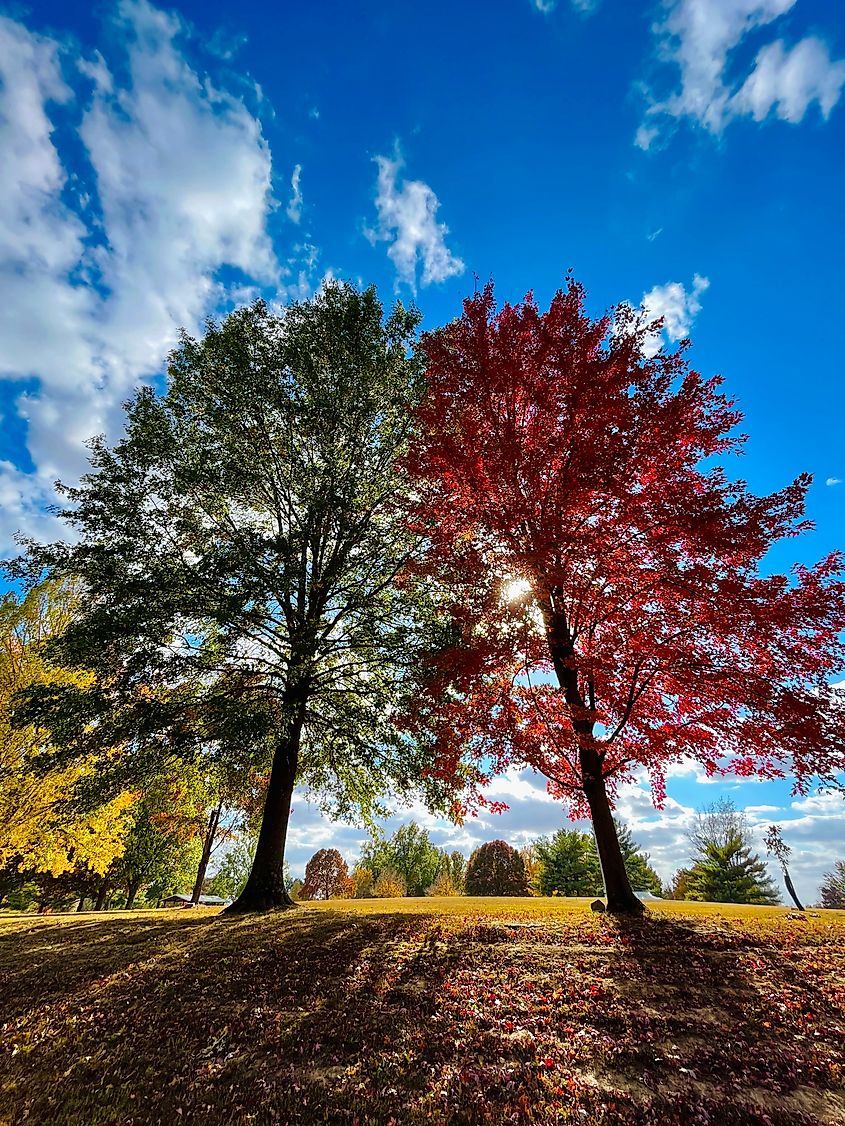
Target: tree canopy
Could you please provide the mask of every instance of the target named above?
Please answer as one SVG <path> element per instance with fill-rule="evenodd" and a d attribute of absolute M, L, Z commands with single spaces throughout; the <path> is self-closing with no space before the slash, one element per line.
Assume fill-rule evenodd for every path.
<path fill-rule="evenodd" d="M 496 840 L 482 845 L 474 851 L 469 860 L 464 881 L 466 894 L 472 896 L 523 896 L 529 894 L 524 864 L 520 853 L 502 840 Z"/>
<path fill-rule="evenodd" d="M 450 621 L 408 722 L 428 734 L 445 777 L 470 761 L 478 780 L 524 763 L 546 775 L 552 792 L 592 816 L 610 908 L 637 910 L 611 820 L 609 798 L 639 769 L 647 770 L 658 805 L 663 797 L 666 766 L 684 755 L 697 760 L 708 773 L 793 777 L 800 788 L 845 766 L 842 695 L 829 681 L 844 668 L 845 587 L 840 555 L 831 555 L 814 567 L 795 566 L 790 576 L 762 574 L 761 562 L 772 544 L 805 530 L 804 499 L 811 480 L 806 474 L 771 496 L 758 497 L 725 474 L 723 459 L 741 449 L 740 414 L 716 378 L 705 379 L 687 365 L 683 351 L 652 353 L 654 330 L 626 305 L 595 321 L 586 314 L 583 287 L 572 281 L 542 313 L 533 299 L 497 308 L 491 284 L 465 301 L 461 317 L 422 338 L 428 388 L 419 411 L 420 433 L 407 458 L 414 480 L 416 525 L 429 546 L 426 565 Z"/>
<path fill-rule="evenodd" d="M 64 488 L 69 504 L 60 514 L 73 533 L 74 543 L 30 547 L 18 573 L 75 576 L 80 584 L 80 612 L 55 641 L 55 650 L 68 667 L 93 669 L 95 680 L 75 687 L 48 685 L 31 694 L 27 714 L 50 730 L 66 757 L 88 756 L 106 746 L 125 745 L 121 767 L 127 775 L 148 772 L 162 755 L 199 756 L 270 774 L 252 874 L 235 908 L 247 909 L 284 904 L 283 854 L 293 785 L 303 784 L 334 814 L 372 816 L 386 791 L 423 792 L 432 804 L 443 800 L 445 786 L 426 770 L 414 742 L 397 734 L 392 720 L 418 655 L 416 587 L 403 579 L 417 542 L 397 512 L 405 481 L 396 461 L 407 450 L 420 383 L 420 365 L 410 351 L 419 316 L 397 304 L 386 319 L 374 291 L 332 282 L 311 299 L 276 313 L 260 302 L 209 325 L 200 341 L 186 335 L 170 360 L 166 393 L 142 388 L 126 407 L 126 436 L 112 448 L 101 438 L 92 442 L 91 469 L 77 488 Z"/>

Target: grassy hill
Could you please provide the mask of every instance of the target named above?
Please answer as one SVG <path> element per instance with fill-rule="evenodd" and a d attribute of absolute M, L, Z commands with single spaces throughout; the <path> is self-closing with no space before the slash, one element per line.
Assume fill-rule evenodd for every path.
<path fill-rule="evenodd" d="M 222 919 L 210 910 L 0 917 L 0 1122 L 105 1124 L 159 1123 L 525 1123 L 796 1124 L 845 1123 L 845 914 L 679 904 L 654 904 L 645 919 L 627 922 L 591 914 L 583 900 L 462 899 L 335 902 L 253 919 Z"/>

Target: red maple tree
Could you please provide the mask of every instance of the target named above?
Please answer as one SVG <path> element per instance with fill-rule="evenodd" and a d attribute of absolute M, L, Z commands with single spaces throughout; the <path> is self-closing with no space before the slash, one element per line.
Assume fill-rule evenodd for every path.
<path fill-rule="evenodd" d="M 739 775 L 792 776 L 797 788 L 843 768 L 843 700 L 829 681 L 845 667 L 845 590 L 839 553 L 785 576 L 761 574 L 760 564 L 772 543 L 810 527 L 803 517 L 808 475 L 768 497 L 753 496 L 742 481 L 729 481 L 719 461 L 741 447 L 736 406 L 720 392 L 720 378 L 703 379 L 678 352 L 651 354 L 655 328 L 624 304 L 599 321 L 585 314 L 583 288 L 572 280 L 542 313 L 532 298 L 497 309 L 491 284 L 465 302 L 462 317 L 421 341 L 427 364 L 427 392 L 419 414 L 421 436 L 408 461 L 414 479 L 416 523 L 429 544 L 425 569 L 438 581 L 450 616 L 452 640 L 433 655 L 411 722 L 432 732 L 437 770 L 452 775 L 474 763 L 475 801 L 485 780 L 512 765 L 529 765 L 546 775 L 552 792 L 592 818 L 610 910 L 640 910 L 626 874 L 611 813 L 615 787 L 646 768 L 659 807 L 667 764 L 689 755 L 712 774 L 727 769 Z"/>

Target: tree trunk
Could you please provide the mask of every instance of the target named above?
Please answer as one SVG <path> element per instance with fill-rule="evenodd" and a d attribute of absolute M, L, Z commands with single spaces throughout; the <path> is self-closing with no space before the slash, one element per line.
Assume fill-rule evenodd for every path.
<path fill-rule="evenodd" d="M 263 911 L 296 906 L 284 886 L 284 856 L 292 796 L 296 778 L 300 743 L 308 694 L 308 685 L 302 682 L 288 693 L 291 719 L 276 744 L 260 832 L 249 878 L 241 894 L 223 913 L 227 915 Z"/>
<path fill-rule="evenodd" d="M 590 808 L 595 839 L 602 872 L 608 911 L 616 913 L 639 913 L 644 911 L 644 905 L 634 893 L 628 876 L 614 823 L 597 752 L 581 750 L 581 763 L 585 794 Z"/>
<path fill-rule="evenodd" d="M 191 900 L 193 904 L 198 905 L 216 835 L 222 813 L 223 805 L 222 801 L 212 810 L 203 843 L 203 848 Z"/>
<path fill-rule="evenodd" d="M 127 888 L 127 898 L 125 906 L 125 910 L 130 910 L 133 908 L 135 899 L 138 891 L 141 885 L 141 880 L 140 878 L 130 881 Z"/>
<path fill-rule="evenodd" d="M 782 867 L 786 889 L 799 911 L 803 911 L 804 909 L 797 895 L 786 865 L 784 864 Z"/>
<path fill-rule="evenodd" d="M 583 788 L 590 808 L 594 834 L 604 882 L 608 911 L 616 913 L 641 913 L 645 907 L 632 890 L 625 866 L 602 774 L 602 762 L 594 743 L 595 700 L 590 688 L 588 707 L 578 677 L 578 671 L 573 661 L 574 645 L 565 614 L 553 595 L 544 613 L 548 644 L 558 682 L 564 693 L 572 718 L 572 725 L 579 744 L 579 762 Z"/>
<path fill-rule="evenodd" d="M 107 878 L 103 878 L 98 891 L 94 908 L 95 911 L 100 911 L 104 909 L 109 889 Z"/>
<path fill-rule="evenodd" d="M 78 912 L 83 912 L 86 899 L 86 896 L 81 896 L 78 903 L 76 910 Z"/>

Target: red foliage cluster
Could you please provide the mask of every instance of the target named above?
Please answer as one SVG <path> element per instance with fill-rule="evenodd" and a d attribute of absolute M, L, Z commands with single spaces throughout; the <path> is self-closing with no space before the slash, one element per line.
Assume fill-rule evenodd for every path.
<path fill-rule="evenodd" d="M 422 339 L 429 387 L 419 415 L 421 437 L 408 460 L 418 498 L 414 523 L 430 544 L 425 568 L 440 585 L 454 628 L 453 642 L 431 656 L 430 674 L 410 722 L 433 733 L 439 771 L 448 776 L 472 763 L 477 784 L 514 763 L 535 766 L 581 812 L 586 774 L 596 770 L 611 786 L 645 766 L 659 804 L 667 763 L 689 755 L 711 772 L 728 769 L 740 775 L 794 776 L 799 788 L 812 776 L 825 776 L 845 766 L 842 733 L 843 699 L 828 683 L 845 668 L 845 594 L 841 555 L 831 555 L 812 568 L 794 567 L 791 576 L 762 574 L 760 565 L 772 544 L 805 530 L 806 474 L 771 496 L 757 497 L 740 481 L 730 481 L 719 462 L 742 446 L 737 408 L 720 390 L 720 379 L 704 379 L 687 365 L 683 352 L 648 354 L 652 329 L 624 305 L 598 321 L 586 316 L 583 289 L 572 281 L 543 314 L 532 299 L 497 309 L 491 285 L 465 302 L 461 318 Z"/>

